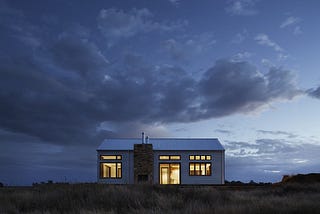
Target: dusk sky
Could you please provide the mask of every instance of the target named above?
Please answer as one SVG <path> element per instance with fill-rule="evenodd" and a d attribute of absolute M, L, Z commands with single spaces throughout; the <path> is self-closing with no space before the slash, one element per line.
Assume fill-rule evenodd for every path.
<path fill-rule="evenodd" d="M 57 0 L 53 1 L 45 0 L 0 0 L 0 182 L 9 185 L 28 185 L 39 181 L 96 182 L 96 149 L 103 139 L 110 137 L 140 137 L 142 130 L 151 137 L 218 138 L 226 150 L 226 180 L 277 182 L 286 174 L 320 172 L 320 0 L 314 0 L 89 0 Z"/>

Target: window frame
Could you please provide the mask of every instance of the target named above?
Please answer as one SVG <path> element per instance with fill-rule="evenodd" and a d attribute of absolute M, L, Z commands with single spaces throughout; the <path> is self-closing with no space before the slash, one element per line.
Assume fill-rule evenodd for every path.
<path fill-rule="evenodd" d="M 100 160 L 102 161 L 106 161 L 104 160 L 109 161 L 115 161 L 122 160 L 122 155 L 112 155 L 106 154 L 108 155 L 100 155 Z M 104 157 L 108 157 L 110 158 L 105 158 Z M 111 157 L 115 157 L 113 158 L 111 158 L 109 157 Z"/>
<path fill-rule="evenodd" d="M 160 162 L 158 163 L 159 175 L 158 173 L 159 180 L 159 184 L 162 185 L 181 185 L 181 177 L 182 169 L 181 171 L 182 163 L 180 162 Z M 170 170 L 172 166 L 170 165 L 175 164 L 179 165 L 179 184 L 161 184 L 161 164 L 168 164 L 169 171 L 172 171 Z"/>
<path fill-rule="evenodd" d="M 212 162 L 189 162 L 189 176 L 212 176 Z M 204 169 L 205 174 L 203 175 L 201 174 L 202 170 L 201 171 L 202 166 L 203 164 L 205 168 Z M 209 173 L 207 174 L 208 170 L 207 172 L 207 165 L 209 165 Z M 193 174 L 191 170 L 191 169 L 191 165 L 193 168 Z M 195 171 L 199 171 L 200 172 L 199 174 Z M 198 170 L 195 169 L 198 167 Z"/>
<path fill-rule="evenodd" d="M 158 158 L 158 160 L 163 161 L 181 161 L 181 155 L 159 155 Z M 164 159 L 161 157 L 168 157 L 168 159 Z M 171 157 L 178 157 L 178 159 L 174 158 Z"/>
<path fill-rule="evenodd" d="M 189 155 L 189 161 L 202 161 L 200 162 L 207 161 L 212 161 L 212 155 L 205 154 L 207 155 Z"/>
<path fill-rule="evenodd" d="M 100 179 L 122 179 L 122 162 L 100 162 Z M 103 165 L 106 164 L 115 164 L 115 169 L 116 177 L 110 177 L 111 172 L 110 174 L 109 172 L 109 177 L 103 177 L 103 169 L 104 171 Z M 119 169 L 120 169 L 120 173 L 119 174 Z M 120 165 L 120 168 L 119 167 Z"/>

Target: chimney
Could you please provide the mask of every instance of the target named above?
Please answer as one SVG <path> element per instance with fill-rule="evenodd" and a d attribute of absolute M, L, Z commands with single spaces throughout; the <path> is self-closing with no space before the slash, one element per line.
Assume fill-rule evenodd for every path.
<path fill-rule="evenodd" d="M 145 134 L 146 133 L 142 132 L 142 144 L 146 143 L 145 142 Z"/>
<path fill-rule="evenodd" d="M 146 136 L 146 144 L 150 143 L 149 142 L 149 136 Z"/>

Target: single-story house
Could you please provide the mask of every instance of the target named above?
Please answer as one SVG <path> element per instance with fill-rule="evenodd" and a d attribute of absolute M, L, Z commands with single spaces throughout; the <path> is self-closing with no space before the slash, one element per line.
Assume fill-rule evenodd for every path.
<path fill-rule="evenodd" d="M 157 184 L 224 184 L 225 178 L 225 151 L 218 139 L 214 138 L 151 138 L 145 137 L 143 133 L 141 138 L 124 138 L 108 139 L 104 140 L 97 150 L 97 175 L 99 183 L 118 184 L 136 184 L 140 183 Z"/>

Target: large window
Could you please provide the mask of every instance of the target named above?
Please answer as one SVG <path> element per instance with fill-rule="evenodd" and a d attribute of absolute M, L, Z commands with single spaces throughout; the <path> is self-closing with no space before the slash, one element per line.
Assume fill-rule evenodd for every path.
<path fill-rule="evenodd" d="M 196 162 L 194 163 L 189 163 L 189 175 L 192 176 L 211 176 L 211 163 L 202 163 Z"/>
<path fill-rule="evenodd" d="M 114 163 L 100 163 L 100 177 L 103 178 L 121 178 L 122 176 L 122 163 L 116 162 L 118 163 L 112 162 Z"/>

